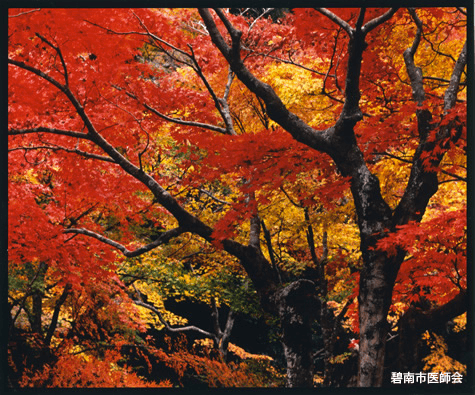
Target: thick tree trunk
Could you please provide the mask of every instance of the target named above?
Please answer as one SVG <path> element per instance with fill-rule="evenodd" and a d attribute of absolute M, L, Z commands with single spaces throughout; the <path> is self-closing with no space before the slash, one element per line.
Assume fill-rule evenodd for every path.
<path fill-rule="evenodd" d="M 275 299 L 281 323 L 282 333 L 282 340 L 287 366 L 287 386 L 292 388 L 297 387 L 313 387 L 313 369 L 312 324 L 315 318 L 317 309 L 317 301 L 315 289 L 315 284 L 309 280 L 300 280 L 292 283 L 278 292 Z"/>
<path fill-rule="evenodd" d="M 373 257 L 372 262 L 366 263 L 360 275 L 360 290 L 358 298 L 359 304 L 360 337 L 359 352 L 360 357 L 359 366 L 359 375 L 358 386 L 363 387 L 380 387 L 383 383 L 383 377 L 386 341 L 388 330 L 387 314 L 391 302 L 392 284 L 388 281 L 385 266 L 385 257 L 381 254 L 377 257 Z"/>

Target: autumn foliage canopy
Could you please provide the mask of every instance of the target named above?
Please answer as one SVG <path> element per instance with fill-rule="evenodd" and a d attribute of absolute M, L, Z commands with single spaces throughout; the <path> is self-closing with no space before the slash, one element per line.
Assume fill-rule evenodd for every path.
<path fill-rule="evenodd" d="M 466 141 L 466 11 L 461 8 L 383 9 L 59 9 L 9 9 L 8 41 L 8 161 L 9 385 L 13 387 L 86 387 L 211 386 L 390 385 L 391 371 L 466 372 L 467 357 L 464 353 L 466 298 Z M 256 329 L 252 342 L 239 333 L 247 324 Z"/>

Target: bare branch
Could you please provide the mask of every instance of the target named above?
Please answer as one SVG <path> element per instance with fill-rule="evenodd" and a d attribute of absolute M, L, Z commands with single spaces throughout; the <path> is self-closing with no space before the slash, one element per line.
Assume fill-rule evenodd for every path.
<path fill-rule="evenodd" d="M 181 332 L 194 331 L 199 333 L 207 337 L 214 339 L 215 337 L 213 334 L 193 325 L 175 328 L 171 327 L 169 323 L 164 319 L 162 314 L 159 309 L 152 305 L 144 302 L 140 300 L 133 300 L 136 305 L 146 308 L 154 312 L 158 317 L 160 321 L 165 327 L 167 331 L 174 332 Z"/>
<path fill-rule="evenodd" d="M 411 47 L 405 50 L 403 55 L 406 66 L 407 72 L 410 79 L 412 90 L 414 100 L 421 106 L 425 99 L 425 93 L 424 91 L 422 69 L 416 66 L 414 60 L 414 56 L 416 52 L 420 42 L 422 33 L 422 21 L 418 17 L 414 8 L 409 8 L 408 10 L 415 23 L 417 27 L 417 31 L 415 36 Z"/>
<path fill-rule="evenodd" d="M 416 35 L 413 41 L 413 43 L 410 49 L 408 49 L 409 53 L 411 57 L 415 57 L 414 56 L 420 43 L 422 34 L 422 26 L 423 28 L 422 22 L 419 18 L 414 8 L 408 8 L 408 10 L 415 23 L 416 23 L 417 29 Z"/>
<path fill-rule="evenodd" d="M 187 57 L 190 58 L 190 56 L 187 52 L 180 49 L 174 46 L 168 42 L 164 40 L 150 32 L 150 31 L 140 18 L 136 15 L 136 13 L 132 11 L 132 13 L 137 20 L 138 20 L 140 25 L 146 32 L 146 34 L 154 40 L 169 47 Z"/>
<path fill-rule="evenodd" d="M 229 343 L 229 337 L 230 339 L 232 329 L 234 325 L 234 314 L 231 308 L 230 308 L 228 312 L 228 313 L 224 330 L 222 333 L 220 348 L 220 352 L 221 352 L 224 358 L 226 358 L 227 351 Z"/>
<path fill-rule="evenodd" d="M 452 75 L 450 79 L 449 87 L 447 89 L 445 93 L 444 100 L 444 112 L 450 110 L 455 104 L 457 98 L 457 94 L 460 84 L 461 76 L 467 63 L 467 43 L 465 42 L 464 46 L 458 58 L 454 67 Z"/>
<path fill-rule="evenodd" d="M 143 107 L 150 111 L 154 114 L 163 119 L 169 122 L 175 123 L 181 125 L 196 127 L 200 128 L 214 131 L 223 134 L 229 134 L 227 129 L 212 125 L 199 122 L 189 121 L 184 120 L 180 118 L 171 117 L 162 113 L 153 107 L 146 103 L 140 101 L 137 96 L 121 87 L 114 85 L 112 86 L 119 91 L 123 91 L 126 95 L 140 103 Z"/>
<path fill-rule="evenodd" d="M 260 249 L 260 221 L 258 213 L 256 213 L 251 217 L 250 222 L 250 233 L 249 246 L 251 246 Z"/>
<path fill-rule="evenodd" d="M 366 12 L 366 8 L 364 7 L 360 9 L 360 11 L 355 27 L 356 30 L 360 31 L 364 21 L 364 19 Z"/>
<path fill-rule="evenodd" d="M 322 242 L 323 248 L 322 256 L 320 261 L 323 262 L 325 262 L 328 258 L 328 243 L 327 238 L 328 240 L 328 235 L 326 231 L 324 231 L 323 236 Z"/>
<path fill-rule="evenodd" d="M 316 10 L 325 16 L 344 29 L 350 37 L 353 37 L 354 33 L 354 29 L 345 21 L 332 12 L 325 8 L 315 8 L 315 10 Z"/>
<path fill-rule="evenodd" d="M 283 283 L 281 276 L 275 257 L 275 253 L 272 244 L 271 235 L 263 220 L 262 219 L 261 224 L 263 229 L 264 235 L 266 242 L 268 253 L 269 254 L 273 269 L 276 273 L 279 281 L 279 285 Z"/>
<path fill-rule="evenodd" d="M 225 15 L 221 8 L 215 8 L 214 10 L 223 23 L 232 39 L 232 47 L 235 52 L 237 43 L 239 48 L 240 46 L 240 41 L 242 34 L 242 32 L 235 28 L 229 20 Z"/>
<path fill-rule="evenodd" d="M 34 146 L 30 147 L 19 147 L 8 149 L 8 152 L 11 152 L 19 150 L 23 150 L 27 151 L 34 150 L 46 149 L 54 151 L 64 151 L 70 153 L 74 153 L 89 159 L 94 159 L 114 163 L 116 163 L 112 158 L 105 156 L 95 154 L 82 151 L 78 149 L 71 149 L 63 147 L 57 146 Z"/>
<path fill-rule="evenodd" d="M 45 339 L 45 344 L 48 346 L 50 343 L 57 325 L 59 316 L 60 310 L 62 306 L 65 302 L 72 288 L 72 284 L 68 283 L 63 290 L 62 294 L 57 301 L 54 308 L 53 313 L 51 320 Z"/>
<path fill-rule="evenodd" d="M 89 139 L 88 134 L 74 131 L 71 131 L 53 128 L 43 127 L 35 127 L 37 128 L 25 129 L 9 129 L 8 132 L 9 135 L 21 135 L 25 134 L 44 133 L 48 133 L 62 135 L 79 138 L 84 139 Z"/>
<path fill-rule="evenodd" d="M 226 102 L 229 97 L 230 91 L 230 90 L 232 83 L 234 79 L 234 73 L 233 73 L 231 68 L 229 68 L 228 74 L 228 78 L 227 83 L 225 88 L 225 92 L 223 96 L 223 98 Z"/>
<path fill-rule="evenodd" d="M 218 109 L 226 125 L 227 129 L 231 135 L 237 135 L 233 125 L 233 120 L 231 115 L 231 111 L 229 107 L 228 100 L 232 83 L 234 79 L 234 74 L 229 66 L 228 79 L 225 87 L 225 91 L 223 97 L 218 99 L 219 105 Z"/>
<path fill-rule="evenodd" d="M 333 100 L 343 103 L 344 101 L 340 99 L 333 97 L 330 93 L 326 91 L 326 83 L 332 69 L 337 51 L 338 38 L 342 29 L 340 28 L 337 32 L 334 38 L 334 44 L 329 66 L 327 71 L 324 75 L 321 93 Z M 338 59 L 335 66 L 335 71 L 333 76 L 335 81 L 335 84 L 340 93 L 343 94 L 342 89 L 339 87 L 337 75 L 337 70 L 339 63 L 339 59 Z"/>
<path fill-rule="evenodd" d="M 382 15 L 373 19 L 365 24 L 362 29 L 363 34 L 367 34 L 368 33 L 375 28 L 380 25 L 387 21 L 397 12 L 398 8 L 392 8 Z"/>
<path fill-rule="evenodd" d="M 52 77 L 38 69 L 27 64 L 23 62 L 17 61 L 9 58 L 8 63 L 28 71 L 44 79 L 50 83 L 58 89 L 65 94 L 68 99 L 72 104 L 81 118 L 85 125 L 88 130 L 89 137 L 95 136 L 96 140 L 100 140 L 104 141 L 97 131 L 89 118 L 85 112 L 84 108 L 76 97 L 71 91 L 68 86 L 62 84 Z M 110 146 L 113 149 L 115 156 L 120 155 L 117 151 Z M 82 137 L 85 135 L 80 135 L 75 137 Z M 105 151 L 109 154 L 111 153 Z"/>
<path fill-rule="evenodd" d="M 442 78 L 429 76 L 423 76 L 423 79 L 426 79 L 440 82 L 448 85 L 450 81 Z M 443 84 L 439 85 L 442 86 L 442 85 Z"/>
<path fill-rule="evenodd" d="M 221 338 L 223 334 L 220 327 L 219 318 L 219 313 L 215 298 L 213 296 L 211 299 L 211 306 L 212 310 L 211 315 L 213 322 L 213 326 L 217 341 Z"/>
<path fill-rule="evenodd" d="M 281 186 L 280 189 L 291 203 L 296 207 L 301 208 L 303 208 L 302 204 L 295 202 L 291 196 L 289 194 L 284 188 L 285 187 Z"/>
<path fill-rule="evenodd" d="M 205 194 L 211 198 L 212 199 L 219 203 L 221 203 L 227 205 L 231 205 L 232 203 L 226 201 L 218 198 L 215 196 L 210 192 L 204 189 L 200 188 L 199 187 L 199 191 Z"/>
<path fill-rule="evenodd" d="M 191 67 L 202 81 L 214 102 L 216 108 L 220 114 L 226 126 L 227 134 L 236 135 L 232 123 L 232 119 L 229 114 L 229 108 L 227 107 L 227 103 L 223 103 L 223 101 L 218 98 L 202 71 L 201 67 L 198 62 L 194 54 L 193 49 L 189 44 L 191 54 L 188 53 L 174 46 L 168 42 L 151 33 L 143 21 L 134 13 L 133 14 L 141 26 L 153 40 L 160 44 L 163 44 L 184 56 L 192 62 L 191 64 L 178 59 L 165 50 L 166 53 L 174 59 Z M 222 127 L 218 132 L 222 133 Z"/>
<path fill-rule="evenodd" d="M 226 322 L 225 327 L 223 334 L 223 340 L 229 338 L 234 322 L 234 314 L 231 308 L 229 310 Z"/>
<path fill-rule="evenodd" d="M 154 241 L 133 251 L 128 250 L 125 246 L 102 235 L 98 233 L 82 228 L 77 228 L 65 229 L 64 233 L 82 234 L 96 239 L 117 249 L 122 252 L 124 256 L 129 257 L 135 257 L 147 252 L 161 245 L 166 243 L 173 238 L 185 233 L 185 229 L 178 227 L 161 233 L 158 238 Z"/>
<path fill-rule="evenodd" d="M 36 33 L 37 38 L 38 37 L 45 43 L 55 50 L 59 57 L 64 71 L 63 75 L 65 79 L 65 85 L 68 86 L 69 84 L 69 79 L 68 74 L 67 67 L 65 62 L 61 51 L 60 48 L 54 45 L 39 33 Z"/>
<path fill-rule="evenodd" d="M 230 53 L 230 49 L 223 37 L 219 31 L 209 10 L 207 9 L 199 9 L 199 12 L 211 37 L 213 42 L 229 62 Z"/>
<path fill-rule="evenodd" d="M 289 64 L 302 69 L 321 76 L 324 76 L 326 73 L 318 71 L 318 70 L 311 68 L 296 62 L 291 58 L 291 55 L 289 55 L 289 59 L 284 59 L 274 55 L 271 55 L 270 50 L 268 53 L 254 52 L 253 51 L 253 56 L 260 56 L 265 57 L 287 64 Z"/>
<path fill-rule="evenodd" d="M 194 54 L 193 48 L 190 45 L 191 55 L 191 59 L 193 63 L 194 67 L 192 67 L 205 86 L 214 102 L 216 108 L 220 114 L 226 126 L 227 134 L 231 135 L 235 135 L 237 134 L 234 129 L 232 119 L 230 115 L 229 107 L 226 100 L 226 95 L 229 95 L 230 86 L 232 82 L 232 73 L 231 71 L 228 77 L 228 81 L 225 88 L 225 95 L 223 99 L 218 98 L 216 94 L 206 78 L 203 73 L 201 67 L 198 62 Z"/>
<path fill-rule="evenodd" d="M 383 153 L 374 153 L 376 154 L 390 157 L 399 161 L 411 164 L 413 163 L 413 160 L 406 159 L 390 153 L 386 152 L 381 152 Z M 466 177 L 460 176 L 451 172 L 449 172 L 443 169 L 437 169 L 442 173 L 448 175 L 459 181 L 467 182 L 468 180 Z"/>
<path fill-rule="evenodd" d="M 249 32 L 250 32 L 258 20 L 261 18 L 274 10 L 274 8 L 266 8 L 262 14 L 261 14 L 256 18 L 254 20 L 250 25 L 248 31 Z"/>
<path fill-rule="evenodd" d="M 318 268 L 320 263 L 317 256 L 315 246 L 314 234 L 312 224 L 311 226 L 309 211 L 307 207 L 305 207 L 304 210 L 305 220 L 307 224 L 307 244 L 308 244 L 311 255 L 312 261 L 316 268 Z"/>
<path fill-rule="evenodd" d="M 35 9 L 19 13 L 19 14 L 14 15 L 10 15 L 7 17 L 12 18 L 22 16 L 26 14 L 33 13 L 31 12 L 36 12 L 41 10 L 41 8 L 36 8 L 38 9 Z"/>

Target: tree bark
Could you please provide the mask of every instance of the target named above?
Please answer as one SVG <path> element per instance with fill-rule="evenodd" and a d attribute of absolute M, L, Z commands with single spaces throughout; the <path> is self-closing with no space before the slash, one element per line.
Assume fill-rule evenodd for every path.
<path fill-rule="evenodd" d="M 359 350 L 360 359 L 359 362 L 359 375 L 358 386 L 363 387 L 378 387 L 382 385 L 386 340 L 388 331 L 387 314 L 391 302 L 392 284 L 388 283 L 385 267 L 385 256 L 380 255 L 365 259 L 362 272 L 360 274 L 360 290 L 358 298 L 359 306 L 360 337 Z M 366 255 L 374 255 L 367 252 Z"/>
<path fill-rule="evenodd" d="M 312 324 L 315 320 L 318 303 L 315 284 L 309 280 L 299 280 L 276 292 L 275 301 L 281 322 L 282 334 L 281 339 L 287 365 L 287 386 L 292 388 L 301 387 L 313 387 L 313 372 L 314 368 L 313 359 Z"/>
<path fill-rule="evenodd" d="M 45 277 L 48 267 L 44 262 L 40 262 L 38 267 L 37 272 L 31 286 L 32 290 L 32 306 L 29 320 L 33 332 L 37 334 L 42 338 L 43 334 L 42 321 L 42 309 L 43 305 L 42 303 L 44 296 L 44 289 Z"/>

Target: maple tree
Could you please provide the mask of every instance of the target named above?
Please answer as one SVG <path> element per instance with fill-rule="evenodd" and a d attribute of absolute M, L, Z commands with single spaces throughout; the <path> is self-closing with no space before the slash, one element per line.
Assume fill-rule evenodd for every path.
<path fill-rule="evenodd" d="M 278 321 L 289 386 L 313 386 L 315 379 L 314 325 L 319 326 L 324 350 L 324 385 L 333 385 L 338 365 L 358 356 L 357 386 L 383 386 L 388 334 L 397 332 L 399 345 L 398 369 L 413 369 L 422 360 L 410 354 L 424 340 L 432 347 L 424 366 L 445 366 L 447 347 L 440 335 L 426 333 L 466 312 L 466 16 L 463 8 L 397 9 L 313 9 L 248 11 L 216 9 L 9 9 L 9 256 L 10 358 L 13 372 L 24 363 L 18 360 L 20 344 L 55 356 L 56 365 L 35 376 L 30 368 L 16 372 L 22 385 L 150 385 L 118 363 L 122 346 L 149 347 L 151 355 L 174 369 L 180 380 L 187 368 L 207 377 L 208 385 L 265 385 L 263 380 L 249 372 L 249 365 L 232 365 L 184 350 L 168 355 L 140 336 L 147 324 L 175 331 L 193 330 L 213 340 L 222 357 L 228 352 L 234 313 L 264 314 Z M 176 296 L 211 305 L 215 332 L 203 330 L 165 309 L 163 301 Z M 89 370 L 95 364 L 100 371 L 113 370 L 109 380 L 95 382 Z M 64 365 L 74 363 L 84 375 L 77 380 L 64 376 Z M 227 306 L 228 320 L 223 330 L 218 319 L 219 306 Z M 355 339 L 341 351 L 342 339 L 350 333 Z M 85 359 L 73 357 L 75 352 L 85 353 Z M 221 380 L 215 372 L 226 370 Z M 165 379 L 155 385 L 169 386 Z"/>

